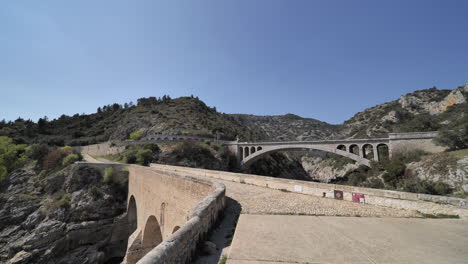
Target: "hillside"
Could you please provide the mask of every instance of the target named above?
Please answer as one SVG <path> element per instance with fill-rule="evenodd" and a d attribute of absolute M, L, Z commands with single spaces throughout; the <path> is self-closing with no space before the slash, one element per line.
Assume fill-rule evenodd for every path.
<path fill-rule="evenodd" d="M 440 129 L 453 120 L 457 118 L 461 117 L 462 113 L 467 113 L 468 83 L 453 90 L 439 90 L 435 88 L 417 91 L 405 95 L 396 100 L 369 108 L 356 114 L 350 119 L 344 122 L 339 133 L 346 137 L 363 138 L 385 136 L 389 133 L 394 132 L 435 131 Z"/>
<path fill-rule="evenodd" d="M 275 141 L 313 140 L 322 139 L 335 138 L 340 135 L 338 133 L 339 126 L 329 124 L 315 119 L 305 118 L 292 114 L 272 116 L 260 116 L 250 115 L 234 114 L 233 116 L 236 121 L 252 131 L 256 131 L 258 135 L 262 135 L 261 139 Z"/>
<path fill-rule="evenodd" d="M 36 123 L 29 120 L 18 119 L 11 122 L 0 122 L 0 135 L 11 137 L 18 143 L 46 143 L 50 145 L 85 145 L 112 140 L 127 140 L 132 132 L 139 131 L 142 140 L 157 135 L 193 135 L 207 137 L 212 137 L 216 135 L 225 140 L 233 140 L 238 136 L 243 140 L 254 140 L 265 136 L 247 128 L 235 120 L 232 116 L 217 112 L 215 107 L 209 107 L 203 102 L 197 98 L 191 97 L 182 97 L 174 99 L 164 96 L 161 100 L 154 97 L 138 99 L 137 105 L 129 104 L 122 105 L 114 104 L 98 108 L 97 113 L 86 115 L 63 116 L 50 121 L 43 117 Z"/>

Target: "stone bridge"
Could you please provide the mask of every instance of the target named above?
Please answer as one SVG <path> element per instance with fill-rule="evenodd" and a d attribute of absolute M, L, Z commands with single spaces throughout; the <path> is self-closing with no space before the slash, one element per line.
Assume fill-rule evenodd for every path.
<path fill-rule="evenodd" d="M 124 241 L 128 239 L 125 257 L 122 263 L 129 264 L 138 263 L 142 264 L 157 263 L 188 263 L 193 255 L 200 240 L 204 238 L 214 224 L 224 207 L 225 200 L 225 189 L 224 185 L 213 181 L 180 173 L 163 171 L 158 169 L 134 165 L 126 165 L 115 163 L 104 163 L 92 158 L 86 160 L 93 163 L 82 162 L 82 166 L 89 166 L 99 169 L 103 173 L 106 168 L 112 167 L 115 174 L 128 171 L 128 186 L 127 209 L 126 214 L 115 220 L 112 241 Z"/>
<path fill-rule="evenodd" d="M 309 141 L 271 142 L 235 142 L 227 143 L 232 151 L 236 154 L 242 166 L 248 166 L 265 155 L 277 151 L 306 150 L 317 150 L 335 154 L 355 160 L 359 164 L 370 166 L 370 160 L 378 161 L 385 157 L 389 157 L 397 152 L 418 149 L 433 153 L 445 150 L 444 147 L 437 146 L 431 141 L 437 134 L 437 132 L 417 132 L 415 133 L 392 133 L 386 138 L 356 139 L 327 140 Z"/>

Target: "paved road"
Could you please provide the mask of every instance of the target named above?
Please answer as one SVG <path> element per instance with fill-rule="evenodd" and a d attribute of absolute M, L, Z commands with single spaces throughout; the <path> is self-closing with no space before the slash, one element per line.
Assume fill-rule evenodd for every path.
<path fill-rule="evenodd" d="M 455 219 L 380 218 L 339 217 L 317 216 L 252 215 L 241 214 L 236 230 L 227 263 L 232 264 L 303 263 L 433 263 L 468 263 L 468 221 Z"/>

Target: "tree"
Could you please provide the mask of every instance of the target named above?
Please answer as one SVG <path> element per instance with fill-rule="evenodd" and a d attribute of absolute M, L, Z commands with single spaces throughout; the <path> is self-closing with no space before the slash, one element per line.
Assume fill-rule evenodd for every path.
<path fill-rule="evenodd" d="M 39 118 L 38 123 L 38 129 L 39 133 L 44 134 L 46 133 L 47 125 L 48 121 L 48 117 L 46 116 L 42 117 L 44 118 Z"/>
<path fill-rule="evenodd" d="M 101 107 L 98 107 L 97 109 L 97 113 L 102 113 L 102 111 Z"/>
<path fill-rule="evenodd" d="M 121 107 L 119 104 L 115 103 L 112 105 L 112 110 L 114 111 L 118 111 Z"/>

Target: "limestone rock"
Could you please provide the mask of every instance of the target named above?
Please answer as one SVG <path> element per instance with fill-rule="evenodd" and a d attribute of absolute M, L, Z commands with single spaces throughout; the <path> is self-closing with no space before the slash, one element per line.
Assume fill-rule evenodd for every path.
<path fill-rule="evenodd" d="M 28 252 L 24 251 L 19 251 L 14 257 L 9 260 L 8 264 L 13 264 L 28 263 L 28 262 L 32 256 L 32 254 Z"/>
<path fill-rule="evenodd" d="M 451 92 L 446 98 L 440 102 L 432 102 L 427 105 L 426 108 L 429 112 L 431 115 L 442 113 L 446 111 L 448 107 L 457 104 L 461 104 L 466 102 L 466 98 L 462 95 L 461 89 L 456 89 Z"/>
<path fill-rule="evenodd" d="M 381 118 L 382 123 L 383 122 L 388 121 L 394 123 L 398 122 L 399 120 L 396 114 L 396 111 L 393 110 L 391 111 L 386 115 Z"/>
<path fill-rule="evenodd" d="M 22 227 L 29 230 L 36 226 L 43 220 L 45 216 L 41 210 L 39 209 L 33 213 L 28 216 L 26 220 L 22 223 Z"/>
<path fill-rule="evenodd" d="M 349 163 L 341 166 L 337 165 L 335 161 L 328 159 L 320 157 L 310 156 L 303 156 L 301 162 L 302 160 L 302 165 L 306 171 L 309 175 L 311 179 L 326 183 L 329 183 L 330 181 L 340 177 L 343 177 L 347 172 L 357 168 L 357 164 Z"/>

